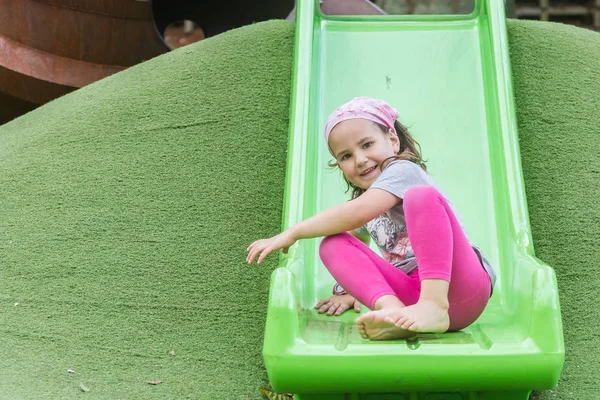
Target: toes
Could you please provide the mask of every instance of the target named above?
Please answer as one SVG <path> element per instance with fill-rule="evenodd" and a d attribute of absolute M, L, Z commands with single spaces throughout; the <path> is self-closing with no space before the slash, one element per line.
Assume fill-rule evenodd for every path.
<path fill-rule="evenodd" d="M 400 327 L 402 327 L 408 320 L 408 318 L 403 316 L 402 316 L 396 320 L 395 325 L 395 326 Z"/>
<path fill-rule="evenodd" d="M 369 338 L 366 332 L 364 325 L 358 325 L 358 331 L 360 335 L 363 339 L 369 339 Z"/>
<path fill-rule="evenodd" d="M 414 324 L 410 321 L 408 321 L 401 326 L 402 329 L 409 330 L 409 328 Z"/>
<path fill-rule="evenodd" d="M 400 319 L 405 318 L 401 315 L 389 315 L 384 318 L 384 321 L 389 323 L 392 324 L 397 324 L 397 323 Z"/>
<path fill-rule="evenodd" d="M 406 329 L 413 332 L 419 332 L 420 328 L 419 324 L 417 323 L 413 323 Z"/>
<path fill-rule="evenodd" d="M 404 329 L 408 330 L 410 326 L 414 325 L 415 323 L 414 321 L 407 319 L 399 326 L 403 329 Z"/>

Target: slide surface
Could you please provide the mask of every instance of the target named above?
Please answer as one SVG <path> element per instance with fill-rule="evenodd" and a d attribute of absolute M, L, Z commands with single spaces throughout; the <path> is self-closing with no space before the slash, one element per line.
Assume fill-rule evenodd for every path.
<path fill-rule="evenodd" d="M 319 239 L 299 241 L 284 257 L 272 276 L 263 354 L 271 383 L 277 392 L 294 392 L 302 399 L 380 399 L 445 398 L 526 399 L 531 389 L 547 389 L 556 386 L 564 360 L 564 347 L 555 271 L 534 257 L 521 172 L 503 5 L 495 0 L 478 1 L 470 15 L 422 16 L 322 16 L 316 0 L 298 1 L 298 6 L 287 178 L 284 211 L 284 228 L 349 198 L 340 172 L 327 167 L 330 156 L 323 138 L 324 122 L 331 111 L 355 96 L 370 96 L 386 100 L 400 112 L 400 120 L 420 143 L 430 173 L 460 211 L 471 239 L 480 246 L 498 271 L 499 278 L 488 307 L 478 321 L 460 333 L 422 334 L 408 341 L 370 342 L 359 337 L 354 321 L 357 315 L 350 310 L 338 318 L 319 315 L 313 307 L 317 301 L 331 295 L 333 279 L 320 262 L 318 251 Z M 373 393 L 394 393 L 385 397 Z"/>

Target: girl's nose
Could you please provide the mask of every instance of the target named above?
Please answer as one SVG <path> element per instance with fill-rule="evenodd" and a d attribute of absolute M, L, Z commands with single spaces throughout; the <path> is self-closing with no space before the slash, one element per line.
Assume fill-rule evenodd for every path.
<path fill-rule="evenodd" d="M 368 161 L 368 157 L 364 154 L 357 154 L 356 158 L 356 162 L 358 166 L 363 165 Z"/>

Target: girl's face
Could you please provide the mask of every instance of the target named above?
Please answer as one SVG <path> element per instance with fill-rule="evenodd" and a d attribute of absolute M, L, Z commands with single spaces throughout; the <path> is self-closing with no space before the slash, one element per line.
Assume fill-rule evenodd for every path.
<path fill-rule="evenodd" d="M 386 160 L 399 152 L 399 139 L 390 129 L 386 134 L 374 122 L 363 119 L 349 119 L 339 123 L 331 130 L 329 138 L 329 146 L 334 155 L 339 166 L 345 176 L 351 183 L 364 190 L 368 189 L 380 174 L 382 169 L 392 160 Z"/>

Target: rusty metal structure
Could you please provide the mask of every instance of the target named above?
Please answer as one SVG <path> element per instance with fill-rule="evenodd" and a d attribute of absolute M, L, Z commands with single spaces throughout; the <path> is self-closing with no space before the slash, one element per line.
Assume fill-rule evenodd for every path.
<path fill-rule="evenodd" d="M 169 51 L 154 28 L 150 2 L 143 1 L 120 0 L 0 0 L 0 100 L 0 124 L 53 99 L 140 62 Z"/>
<path fill-rule="evenodd" d="M 171 50 L 162 38 L 168 25 L 176 21 L 190 20 L 196 22 L 206 33 L 206 38 L 233 28 L 272 18 L 285 18 L 293 7 L 294 0 L 264 0 L 257 2 L 242 0 L 221 1 L 215 0 L 0 0 L 0 99 L 0 125 L 56 98 L 93 82 Z"/>
<path fill-rule="evenodd" d="M 203 36 L 210 37 L 231 29 L 256 22 L 271 19 L 294 19 L 294 0 L 263 0 L 252 2 L 244 0 L 57 0 L 0 0 L 0 101 L 0 125 L 56 98 L 129 67 L 169 51 L 170 47 L 165 44 L 164 33 L 175 22 L 191 21 L 203 31 Z M 322 11 L 327 14 L 380 14 L 384 12 L 368 0 L 321 0 Z"/>

